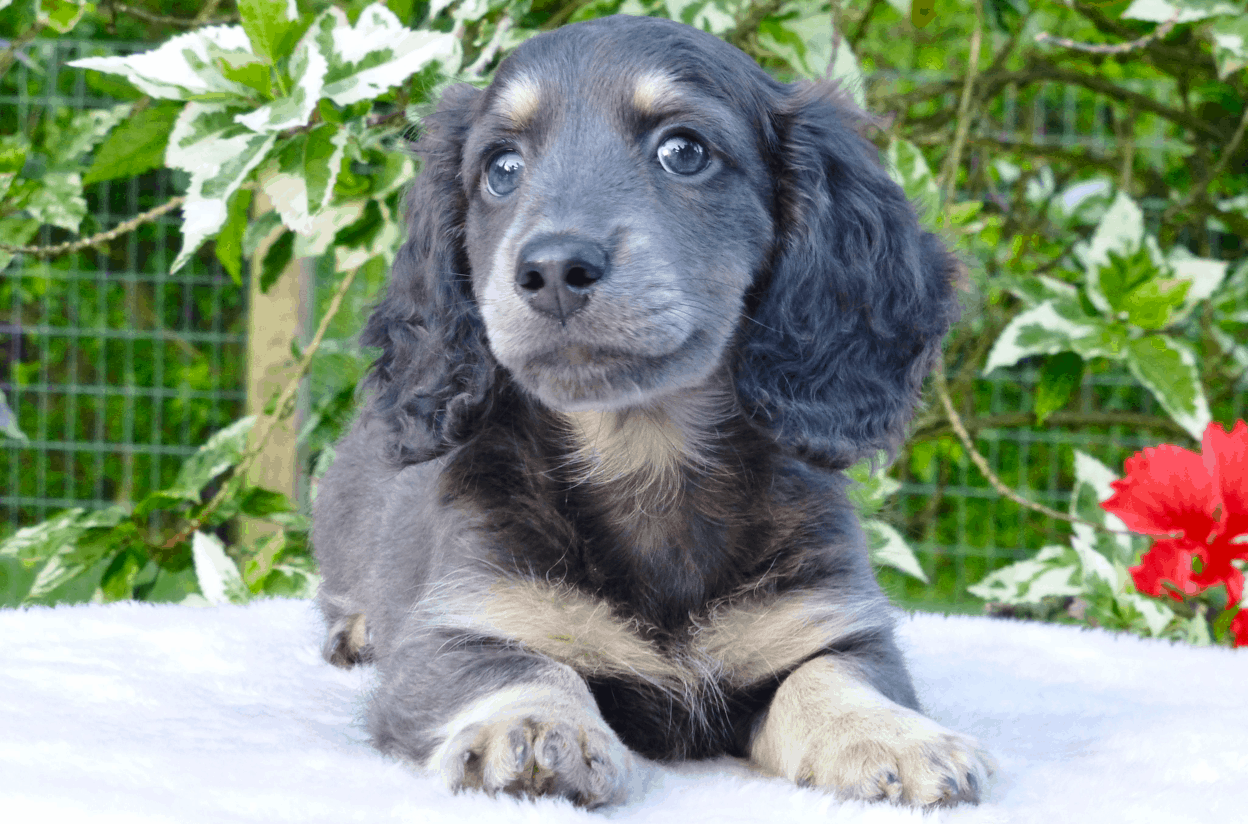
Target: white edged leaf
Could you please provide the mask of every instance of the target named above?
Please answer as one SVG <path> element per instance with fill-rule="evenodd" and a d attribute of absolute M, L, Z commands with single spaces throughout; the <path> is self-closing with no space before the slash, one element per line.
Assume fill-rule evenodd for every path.
<path fill-rule="evenodd" d="M 153 50 L 126 56 L 84 58 L 69 62 L 70 66 L 121 75 L 137 88 L 153 97 L 170 99 L 189 100 L 211 96 L 249 98 L 255 91 L 240 83 L 228 80 L 213 62 L 220 52 L 250 52 L 250 42 L 241 26 L 219 26 L 203 28 L 175 36 Z"/>
<path fill-rule="evenodd" d="M 1137 593 L 1128 593 L 1118 596 L 1119 600 L 1133 608 L 1140 613 L 1151 636 L 1156 637 L 1162 633 L 1175 617 L 1173 611 L 1163 604 L 1153 599 Z"/>
<path fill-rule="evenodd" d="M 1177 23 L 1187 23 L 1227 14 L 1242 14 L 1244 10 L 1228 0 L 1135 0 L 1122 14 L 1122 18 L 1162 23 L 1167 22 L 1177 15 Z"/>
<path fill-rule="evenodd" d="M 353 27 L 342 10 L 332 7 L 326 10 L 311 27 L 305 37 L 315 39 L 320 52 L 326 56 L 328 64 L 322 95 L 340 106 L 377 97 L 436 60 L 444 73 L 451 74 L 458 70 L 461 54 L 459 41 L 450 34 L 426 31 L 414 31 L 402 26 L 396 15 L 379 2 L 364 8 Z"/>
<path fill-rule="evenodd" d="M 277 99 L 250 112 L 236 116 L 235 120 L 253 131 L 262 133 L 277 132 L 306 125 L 318 101 L 323 95 L 323 85 L 328 66 L 327 59 L 318 47 L 313 37 L 305 36 L 299 43 L 291 59 L 290 74 L 296 81 L 288 96 Z"/>
<path fill-rule="evenodd" d="M 878 520 L 871 519 L 863 521 L 862 525 L 868 537 L 872 561 L 877 564 L 886 565 L 906 573 L 926 583 L 929 581 L 912 550 L 901 534 L 890 525 Z"/>
<path fill-rule="evenodd" d="M 1126 363 L 1133 376 L 1151 392 L 1168 415 L 1196 440 L 1200 441 L 1207 426 L 1212 418 L 1199 378 L 1195 355 L 1188 343 L 1159 335 L 1152 335 L 1129 341 L 1127 346 Z"/>
<path fill-rule="evenodd" d="M 183 245 L 171 269 L 176 272 L 204 242 L 220 231 L 228 216 L 228 200 L 257 165 L 266 157 L 276 141 L 276 134 L 258 134 L 236 123 L 239 108 L 220 103 L 191 102 L 187 104 L 175 123 L 165 155 L 166 166 L 187 171 L 191 178 L 183 208 Z"/>
<path fill-rule="evenodd" d="M 1101 286 L 1099 276 L 1101 267 L 1109 264 L 1109 255 L 1111 251 L 1120 256 L 1129 256 L 1139 249 L 1144 240 L 1143 213 L 1130 197 L 1120 191 L 1098 225 L 1086 250 L 1082 255 L 1086 273 L 1086 289 L 1089 300 L 1100 311 L 1107 314 L 1113 312 L 1110 303 Z"/>
<path fill-rule="evenodd" d="M 192 537 L 192 555 L 197 583 L 203 596 L 211 605 L 216 606 L 232 602 L 241 602 L 247 600 L 248 592 L 236 565 L 225 552 L 223 543 L 215 536 L 197 530 Z"/>
<path fill-rule="evenodd" d="M 1076 303 L 1059 300 L 1048 300 L 1015 316 L 1001 333 L 993 345 L 984 368 L 985 375 L 999 367 L 1010 366 L 1027 357 L 1073 350 L 1086 359 L 1097 357 L 1121 359 L 1126 341 L 1125 334 L 1119 327 L 1085 315 Z"/>
<path fill-rule="evenodd" d="M 1182 246 L 1176 246 L 1171 252 L 1167 260 L 1174 277 L 1191 284 L 1186 293 L 1182 312 L 1186 313 L 1198 303 L 1211 297 L 1226 278 L 1229 263 L 1195 256 Z"/>
<path fill-rule="evenodd" d="M 1012 604 L 1036 603 L 1046 596 L 1065 596 L 1082 594 L 1082 589 L 1070 582 L 1078 571 L 1070 549 L 1058 546 L 1048 546 L 1041 549 L 1034 558 L 1020 561 L 992 572 L 979 583 L 967 588 L 970 593 L 984 600 Z"/>
<path fill-rule="evenodd" d="M 23 205 L 26 212 L 41 224 L 49 224 L 76 233 L 88 210 L 88 205 L 83 195 L 81 175 L 77 172 L 49 171 L 39 179 L 41 186 L 33 191 Z"/>
<path fill-rule="evenodd" d="M 346 132 L 333 124 L 323 124 L 287 143 L 260 173 L 261 184 L 286 226 L 298 234 L 310 234 L 315 228 L 313 218 L 332 198 L 334 184 L 340 172 L 347 138 Z"/>
<path fill-rule="evenodd" d="M 925 219 L 935 214 L 940 205 L 940 193 L 935 178 L 924 156 L 918 147 L 908 141 L 898 138 L 889 145 L 886 155 L 887 168 L 894 181 L 901 185 L 909 200 L 914 203 L 921 218 Z"/>
<path fill-rule="evenodd" d="M 296 0 L 239 0 L 236 4 L 243 27 L 248 36 L 252 52 L 271 63 L 284 56 L 282 45 L 289 31 L 297 26 L 299 18 Z"/>
<path fill-rule="evenodd" d="M 1231 74 L 1248 66 L 1248 15 L 1242 12 L 1236 16 L 1219 19 L 1211 25 L 1210 32 L 1214 46 L 1214 56 L 1219 78 L 1224 79 Z"/>

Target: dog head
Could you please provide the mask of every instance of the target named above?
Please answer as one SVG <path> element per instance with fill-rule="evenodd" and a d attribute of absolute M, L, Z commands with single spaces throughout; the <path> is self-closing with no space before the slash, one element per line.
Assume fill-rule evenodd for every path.
<path fill-rule="evenodd" d="M 363 341 L 383 349 L 371 375 L 377 412 L 391 420 L 399 461 L 423 461 L 469 439 L 488 420 L 492 395 L 510 383 L 554 411 L 626 410 L 717 381 L 733 386 L 734 404 L 784 447 L 820 464 L 841 468 L 899 442 L 941 338 L 957 311 L 952 289 L 958 266 L 934 237 L 923 232 L 902 192 L 881 169 L 874 148 L 854 130 L 860 117 L 829 84 L 780 84 L 740 51 L 690 26 L 653 18 L 611 17 L 535 36 L 503 63 L 488 90 L 457 86 L 446 91 L 417 148 L 424 165 L 410 195 L 409 238 L 396 261 L 389 293 L 370 318 Z"/>

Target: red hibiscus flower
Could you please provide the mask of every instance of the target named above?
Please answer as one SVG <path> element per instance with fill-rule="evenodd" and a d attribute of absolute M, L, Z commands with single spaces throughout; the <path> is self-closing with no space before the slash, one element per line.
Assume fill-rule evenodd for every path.
<path fill-rule="evenodd" d="M 1222 583 L 1228 592 L 1228 608 L 1234 608 L 1243 596 L 1244 575 L 1231 561 L 1248 559 L 1248 423 L 1240 420 L 1229 433 L 1213 422 L 1205 430 L 1200 454 L 1169 444 L 1145 449 L 1125 461 L 1125 477 L 1112 483 L 1114 494 L 1100 506 L 1120 518 L 1128 529 L 1141 534 L 1163 536 L 1141 557 L 1141 564 L 1129 570 L 1139 591 L 1155 596 L 1168 595 L 1176 600 Z M 1230 625 L 1236 644 L 1248 646 L 1248 608 L 1241 609 Z"/>

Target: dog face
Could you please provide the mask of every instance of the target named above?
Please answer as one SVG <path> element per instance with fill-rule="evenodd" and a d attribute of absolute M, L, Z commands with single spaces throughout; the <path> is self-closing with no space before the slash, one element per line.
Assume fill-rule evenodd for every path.
<path fill-rule="evenodd" d="M 383 350 L 370 377 L 377 413 L 391 422 L 394 459 L 409 464 L 442 454 L 485 429 L 497 392 L 516 387 L 546 407 L 565 413 L 637 409 L 713 379 L 750 422 L 788 454 L 836 469 L 898 446 L 945 330 L 958 313 L 953 288 L 960 268 L 937 238 L 922 231 L 903 192 L 880 167 L 877 150 L 856 131 L 861 117 L 831 83 L 781 85 L 736 48 L 691 27 L 653 18 L 611 17 L 532 37 L 504 62 L 488 90 L 453 86 L 445 92 L 417 148 L 424 166 L 411 191 L 409 240 L 397 258 L 389 294 L 370 319 L 362 341 Z"/>
<path fill-rule="evenodd" d="M 520 385 L 555 410 L 614 409 L 643 404 L 662 394 L 704 382 L 720 362 L 740 319 L 744 297 L 773 244 L 772 193 L 750 114 L 694 54 L 676 62 L 631 48 L 628 37 L 613 33 L 573 50 L 534 50 L 517 56 L 484 95 L 465 146 L 462 177 L 468 194 L 466 235 L 473 294 L 483 316 L 490 350 Z"/>

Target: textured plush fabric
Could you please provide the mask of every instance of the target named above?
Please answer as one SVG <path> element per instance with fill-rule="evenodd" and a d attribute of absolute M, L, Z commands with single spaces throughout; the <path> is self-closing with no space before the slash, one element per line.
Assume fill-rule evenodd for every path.
<path fill-rule="evenodd" d="M 562 801 L 523 802 L 474 794 L 453 796 L 409 766 L 389 760 L 370 749 L 359 718 L 372 676 L 368 669 L 346 672 L 321 663 L 317 650 L 323 628 L 307 601 L 265 601 L 245 607 L 198 608 L 134 604 L 0 611 L 0 808 L 6 821 L 143 822 L 592 822 L 935 822 L 1236 822 L 1248 820 L 1248 650 L 1200 649 L 1064 627 L 928 615 L 904 618 L 898 631 L 926 708 L 935 719 L 984 740 L 1000 765 L 985 805 L 929 813 L 846 802 L 752 774 L 736 760 L 649 768 L 630 804 L 603 812 L 583 812 Z"/>

